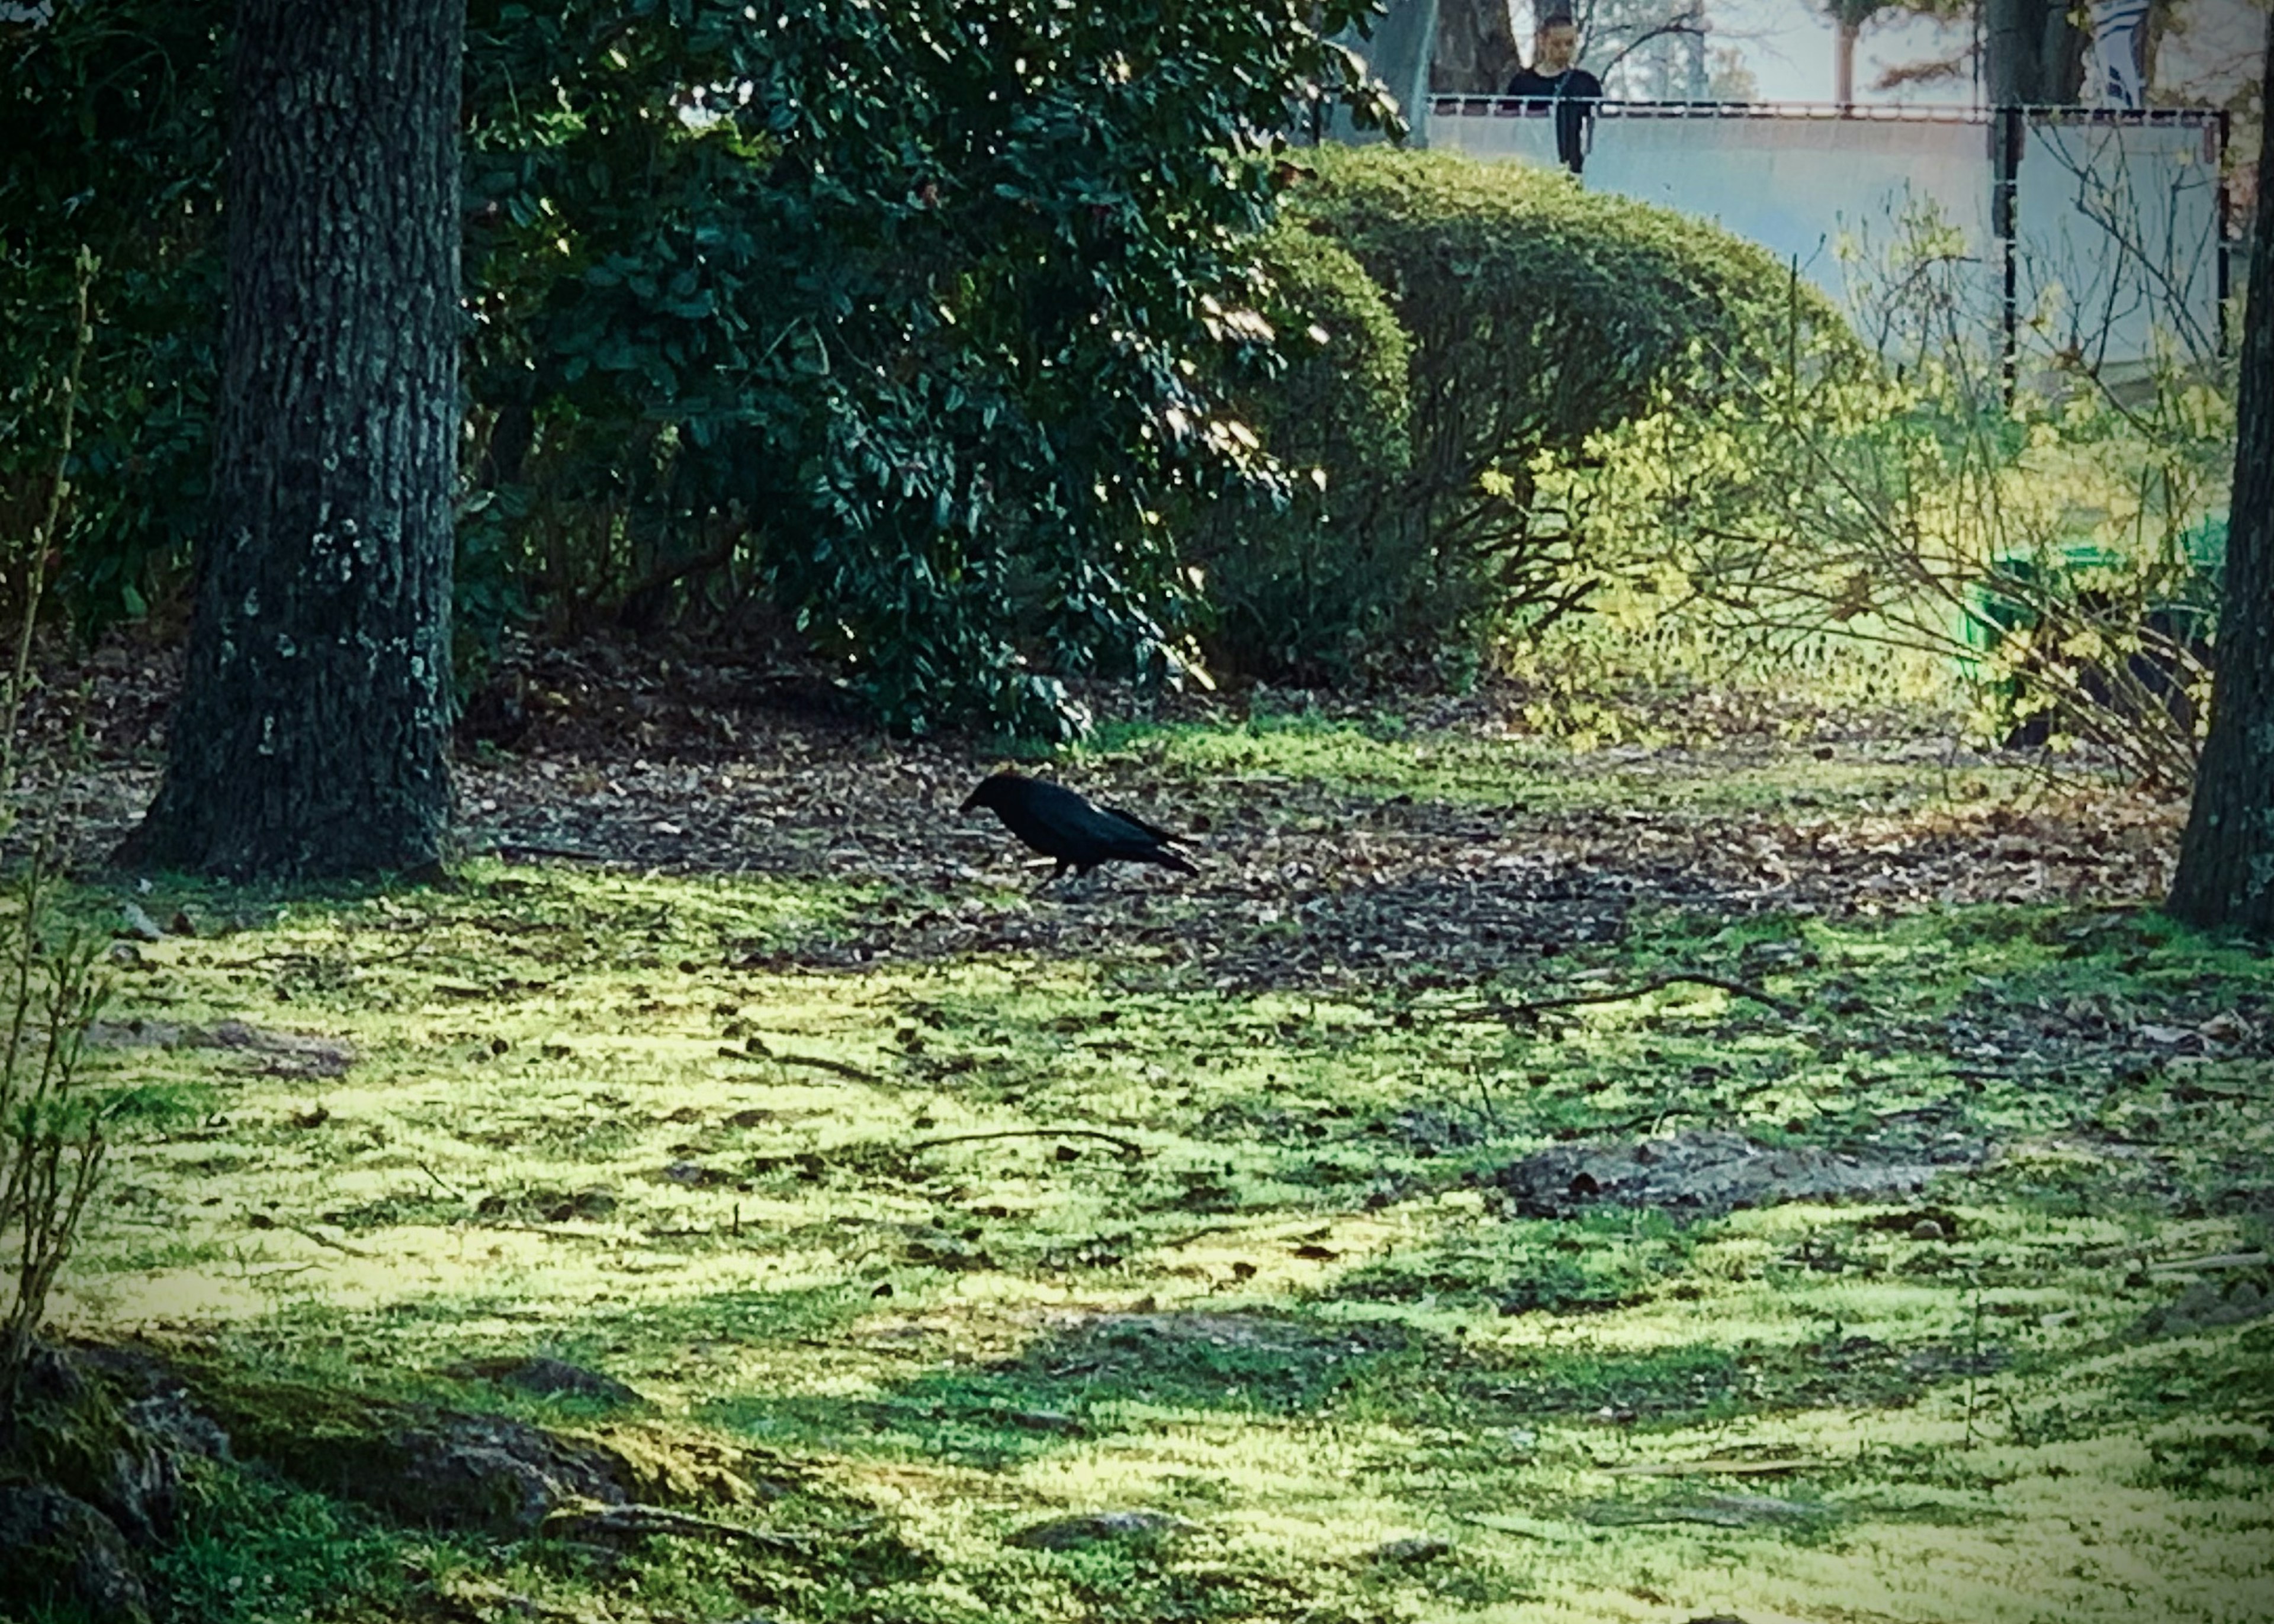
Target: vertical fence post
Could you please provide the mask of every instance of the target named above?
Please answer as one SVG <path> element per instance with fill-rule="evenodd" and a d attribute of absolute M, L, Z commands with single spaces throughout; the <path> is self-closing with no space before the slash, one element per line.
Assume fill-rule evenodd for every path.
<path fill-rule="evenodd" d="M 2011 405 L 2017 379 L 2018 177 L 2025 133 L 2024 109 L 2016 104 L 1993 108 L 1990 123 L 1992 169 L 1992 224 L 2000 247 L 2002 286 L 2002 332 L 2001 372 L 2005 401 Z"/>
<path fill-rule="evenodd" d="M 2215 267 L 2216 274 L 2217 350 L 2222 358 L 2230 354 L 2232 341 L 2229 304 L 2232 293 L 2232 248 L 2233 235 L 2233 200 L 2230 167 L 2232 114 L 2224 107 L 2216 114 L 2217 149 L 2213 158 L 2217 185 Z"/>

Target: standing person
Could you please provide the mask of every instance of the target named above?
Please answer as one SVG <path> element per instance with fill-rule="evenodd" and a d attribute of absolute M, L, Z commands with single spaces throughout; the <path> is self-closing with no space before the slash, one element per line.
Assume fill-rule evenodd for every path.
<path fill-rule="evenodd" d="M 1591 142 L 1595 109 L 1604 95 L 1600 79 L 1575 64 L 1578 46 L 1578 30 L 1570 11 L 1558 8 L 1544 11 L 1535 32 L 1532 66 L 1520 68 L 1503 93 L 1508 97 L 1549 103 L 1555 118 L 1558 160 L 1575 175 L 1580 173 Z"/>

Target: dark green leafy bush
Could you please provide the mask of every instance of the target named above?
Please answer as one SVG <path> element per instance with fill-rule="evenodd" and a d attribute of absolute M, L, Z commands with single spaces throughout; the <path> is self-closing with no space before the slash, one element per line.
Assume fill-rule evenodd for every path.
<path fill-rule="evenodd" d="M 59 6 L 43 26 L 0 24 L 0 532 L 28 535 L 58 463 L 57 389 L 75 341 L 73 268 L 81 248 L 96 256 L 92 343 L 83 359 L 66 502 L 52 566 L 61 601 L 86 625 L 136 616 L 181 577 L 203 512 L 223 267 L 219 214 L 222 131 L 218 118 L 224 6 L 113 2 Z"/>
<path fill-rule="evenodd" d="M 1041 0 L 924 0 L 885 8 L 794 0 L 757 12 L 729 0 L 577 0 L 552 7 L 473 0 L 467 64 L 471 450 L 458 610 L 475 633 L 522 612 L 574 626 L 614 614 L 650 624 L 687 606 L 759 596 L 850 666 L 880 716 L 910 730 L 977 718 L 1043 734 L 1080 725 L 1062 679 L 1088 672 L 1161 676 L 1186 659 L 1188 577 L 1162 515 L 1174 502 L 1254 477 L 1251 447 L 1195 380 L 1225 292 L 1246 275 L 1246 244 L 1276 209 L 1281 130 L 1306 98 L 1359 95 L 1356 61 L 1324 38 L 1359 19 L 1363 0 L 1144 0 L 1100 11 Z M 224 109 L 221 1 L 79 0 L 55 26 L 0 33 L 6 94 L 0 193 L 0 314 L 52 310 L 82 239 L 124 279 L 104 284 L 98 329 L 132 365 L 90 366 L 89 390 L 121 432 L 91 431 L 67 550 L 85 591 L 131 610 L 198 523 L 218 287 L 214 222 Z M 54 338 L 33 324 L 0 355 L 0 387 L 38 378 Z M 40 406 L 36 383 L 0 403 L 12 422 Z M 0 495 L 25 500 L 27 475 L 6 460 Z"/>
<path fill-rule="evenodd" d="M 1046 734 L 1079 724 L 1061 679 L 1081 673 L 1159 676 L 1183 662 L 1184 574 L 1161 514 L 1176 494 L 1239 480 L 1246 452 L 1186 364 L 1209 343 L 1214 293 L 1239 280 L 1243 243 L 1273 211 L 1275 129 L 1306 80 L 1345 86 L 1348 63 L 1314 34 L 1306 4 L 1160 4 L 1096 12 L 1033 0 L 863 8 L 801 0 L 753 27 L 738 5 L 481 9 L 473 36 L 478 277 L 496 307 L 478 350 L 476 398 L 496 405 L 490 500 L 499 517 L 473 538 L 510 554 L 505 573 L 569 609 L 611 602 L 646 616 L 697 573 L 737 566 L 825 651 L 843 658 L 882 716 L 911 730 L 977 717 Z M 559 87 L 541 102 L 511 93 L 531 82 Z M 1330 5 L 1328 29 L 1357 12 Z"/>
<path fill-rule="evenodd" d="M 1410 342 L 1379 289 L 1347 251 L 1316 232 L 1282 224 L 1259 244 L 1259 260 L 1274 292 L 1266 304 L 1284 370 L 1237 394 L 1238 407 L 1282 464 L 1284 486 L 1203 507 L 1191 515 L 1192 551 L 1201 569 L 1213 623 L 1208 644 L 1212 665 L 1229 670 L 1345 680 L 1399 634 L 1440 618 L 1412 595 L 1428 591 L 1431 575 L 1412 527 L 1396 524 L 1383 509 L 1403 484 L 1412 453 L 1408 381 Z"/>

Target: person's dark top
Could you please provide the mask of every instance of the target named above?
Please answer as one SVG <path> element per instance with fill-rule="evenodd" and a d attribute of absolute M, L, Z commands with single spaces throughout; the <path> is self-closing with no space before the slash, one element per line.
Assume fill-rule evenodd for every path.
<path fill-rule="evenodd" d="M 1576 175 L 1582 170 L 1587 146 L 1588 126 L 1604 94 L 1600 82 L 1592 72 L 1575 67 L 1555 76 L 1542 75 L 1527 67 L 1517 70 L 1503 93 L 1504 97 L 1552 104 L 1559 161 Z"/>

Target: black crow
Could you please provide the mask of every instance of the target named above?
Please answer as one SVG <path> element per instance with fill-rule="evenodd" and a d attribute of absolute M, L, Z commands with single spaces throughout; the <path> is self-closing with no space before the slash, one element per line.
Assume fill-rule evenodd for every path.
<path fill-rule="evenodd" d="M 987 807 L 1026 846 L 1057 861 L 1049 880 L 1057 880 L 1071 868 L 1081 877 L 1103 862 L 1118 860 L 1150 862 L 1191 876 L 1198 871 L 1180 856 L 1164 848 L 1178 838 L 1124 811 L 1097 807 L 1076 793 L 1057 785 L 1005 771 L 987 777 L 967 799 L 960 810 L 968 814 L 975 807 Z"/>

